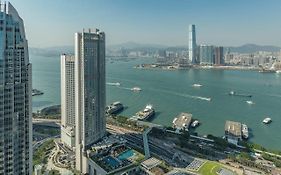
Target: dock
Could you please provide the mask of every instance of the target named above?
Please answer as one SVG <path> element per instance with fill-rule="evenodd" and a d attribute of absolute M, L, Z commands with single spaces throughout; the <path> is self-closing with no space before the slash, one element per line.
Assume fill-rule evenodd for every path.
<path fill-rule="evenodd" d="M 188 113 L 182 113 L 180 114 L 176 117 L 174 118 L 173 123 L 173 127 L 177 129 L 177 131 L 184 130 L 188 131 L 188 129 L 191 123 L 192 118 L 192 114 Z"/>

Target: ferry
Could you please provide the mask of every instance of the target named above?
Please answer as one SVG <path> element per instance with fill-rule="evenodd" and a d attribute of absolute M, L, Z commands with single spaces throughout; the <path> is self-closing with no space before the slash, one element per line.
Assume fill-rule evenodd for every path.
<path fill-rule="evenodd" d="M 117 101 L 118 102 L 115 102 L 106 107 L 106 113 L 110 115 L 112 114 L 116 114 L 122 111 L 124 108 L 123 104 L 121 102 Z"/>
<path fill-rule="evenodd" d="M 249 135 L 249 133 L 248 126 L 246 124 L 242 124 L 242 136 L 244 139 L 248 139 Z"/>
<path fill-rule="evenodd" d="M 252 101 L 246 101 L 247 104 L 252 105 L 255 103 Z"/>
<path fill-rule="evenodd" d="M 155 110 L 154 110 L 152 105 L 147 105 L 143 110 L 136 113 L 136 115 L 137 119 L 142 121 L 145 120 L 146 120 L 155 115 Z"/>
<path fill-rule="evenodd" d="M 202 85 L 200 84 L 194 84 L 191 86 L 196 87 L 202 87 Z"/>
<path fill-rule="evenodd" d="M 134 87 L 130 89 L 133 90 L 131 91 L 138 92 L 142 90 L 140 87 Z"/>
<path fill-rule="evenodd" d="M 231 96 L 237 96 L 246 97 L 250 97 L 251 99 L 252 95 L 248 94 L 240 94 L 234 91 L 230 91 L 229 94 Z"/>
<path fill-rule="evenodd" d="M 200 124 L 198 120 L 196 120 L 192 122 L 191 127 L 195 128 L 196 127 L 200 125 L 198 124 Z"/>
<path fill-rule="evenodd" d="M 263 122 L 264 124 L 268 124 L 272 122 L 272 119 L 268 117 L 264 119 Z"/>

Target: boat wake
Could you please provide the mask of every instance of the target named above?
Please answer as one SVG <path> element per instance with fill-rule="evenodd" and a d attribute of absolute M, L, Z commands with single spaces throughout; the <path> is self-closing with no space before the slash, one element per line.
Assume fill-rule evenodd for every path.
<path fill-rule="evenodd" d="M 105 84 L 112 86 L 119 86 L 122 85 L 118 82 L 108 82 Z"/>

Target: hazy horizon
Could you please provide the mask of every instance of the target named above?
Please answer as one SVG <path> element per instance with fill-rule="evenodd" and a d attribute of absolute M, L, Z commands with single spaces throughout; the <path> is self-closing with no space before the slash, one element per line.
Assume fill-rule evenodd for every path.
<path fill-rule="evenodd" d="M 216 0 L 212 1 L 204 0 L 168 0 L 154 1 L 144 0 L 140 1 L 122 0 L 85 0 L 81 1 L 73 0 L 47 1 L 39 0 L 9 0 L 18 11 L 25 23 L 26 33 L 30 47 L 42 48 L 60 46 L 69 46 L 73 45 L 74 39 L 74 33 L 80 31 L 84 28 L 91 28 L 96 27 L 105 32 L 108 45 L 113 45 L 131 42 L 143 44 L 156 44 L 168 46 L 188 46 L 188 28 L 189 24 L 196 24 L 197 43 L 228 46 L 240 46 L 249 43 L 263 45 L 281 46 L 281 41 L 278 36 L 281 30 L 281 24 L 276 19 L 281 16 L 279 8 L 281 5 L 281 1 L 275 0 L 269 1 L 241 0 L 234 1 Z"/>

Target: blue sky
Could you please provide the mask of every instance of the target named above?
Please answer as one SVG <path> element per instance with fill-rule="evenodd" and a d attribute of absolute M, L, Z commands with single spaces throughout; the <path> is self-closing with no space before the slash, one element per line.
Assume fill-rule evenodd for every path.
<path fill-rule="evenodd" d="M 73 45 L 74 33 L 80 31 L 84 28 L 89 28 L 96 27 L 104 31 L 107 36 L 107 44 L 112 45 L 132 41 L 132 42 L 152 44 L 161 44 L 169 46 L 179 45 L 183 46 L 188 44 L 188 25 L 192 23 L 196 24 L 197 40 L 198 43 L 211 44 L 227 46 L 235 46 L 250 43 L 281 46 L 281 0 L 177 0 L 9 0 L 18 11 L 25 23 L 27 36 L 31 47 L 48 47 L 69 45 Z"/>

